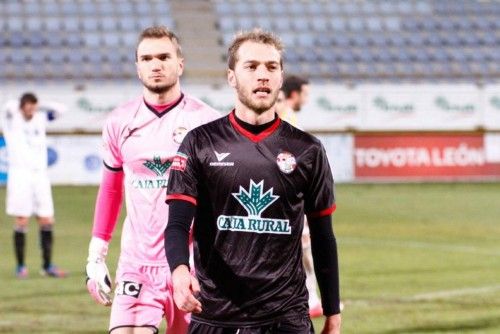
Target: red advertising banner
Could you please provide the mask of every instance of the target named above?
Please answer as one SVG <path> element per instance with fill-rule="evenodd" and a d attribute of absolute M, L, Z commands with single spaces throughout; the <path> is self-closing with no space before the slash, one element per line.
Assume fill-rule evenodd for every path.
<path fill-rule="evenodd" d="M 354 157 L 355 179 L 359 180 L 380 179 L 414 180 L 463 179 L 485 179 L 500 178 L 500 163 L 487 161 L 485 150 L 483 134 L 438 134 L 428 135 L 424 134 L 416 135 L 397 134 L 399 135 L 356 135 L 354 142 Z"/>

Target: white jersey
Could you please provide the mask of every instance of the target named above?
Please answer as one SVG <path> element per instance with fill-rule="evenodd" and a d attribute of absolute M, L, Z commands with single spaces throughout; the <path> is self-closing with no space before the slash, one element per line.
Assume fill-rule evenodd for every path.
<path fill-rule="evenodd" d="M 47 116 L 45 112 L 37 111 L 31 120 L 26 120 L 23 116 L 20 110 L 18 101 L 9 101 L 4 107 L 2 111 L 2 126 L 7 148 L 9 166 L 9 170 L 42 171 L 47 170 L 47 147 L 46 132 Z"/>

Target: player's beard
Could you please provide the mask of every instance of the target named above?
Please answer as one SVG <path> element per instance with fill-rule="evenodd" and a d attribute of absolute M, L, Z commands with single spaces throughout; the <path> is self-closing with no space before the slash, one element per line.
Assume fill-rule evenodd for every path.
<path fill-rule="evenodd" d="M 249 91 L 242 85 L 236 80 L 236 89 L 240 102 L 244 105 L 258 114 L 261 114 L 268 110 L 275 105 L 279 94 L 279 90 L 274 90 L 276 91 L 271 90 L 270 95 L 271 93 L 271 99 L 267 101 L 261 101 L 255 102 L 252 98 L 253 91 Z"/>
<path fill-rule="evenodd" d="M 169 81 L 165 83 L 151 84 L 141 79 L 142 82 L 144 86 L 145 87 L 151 92 L 157 94 L 162 94 L 167 92 L 173 87 L 174 87 L 177 82 L 172 80 Z"/>

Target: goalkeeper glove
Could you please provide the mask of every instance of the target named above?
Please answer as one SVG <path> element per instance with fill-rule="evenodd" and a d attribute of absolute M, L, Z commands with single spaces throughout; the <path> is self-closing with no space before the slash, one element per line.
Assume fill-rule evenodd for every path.
<path fill-rule="evenodd" d="M 95 301 L 103 305 L 107 306 L 111 305 L 112 301 L 111 295 L 112 287 L 111 278 L 107 267 L 105 263 L 105 259 L 108 251 L 108 242 L 96 237 L 92 237 L 89 246 L 89 255 L 87 261 L 86 270 L 87 278 L 86 283 L 88 291 Z"/>

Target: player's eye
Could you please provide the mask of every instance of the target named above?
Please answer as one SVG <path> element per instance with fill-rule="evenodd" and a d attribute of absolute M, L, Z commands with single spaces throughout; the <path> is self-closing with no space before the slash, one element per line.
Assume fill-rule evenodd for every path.
<path fill-rule="evenodd" d="M 145 61 L 149 61 L 153 58 L 150 56 L 144 56 L 140 58 L 142 59 L 140 60 Z"/>
<path fill-rule="evenodd" d="M 158 58 L 159 60 L 164 61 L 170 58 L 170 55 L 166 54 L 161 54 L 163 55 L 159 55 Z"/>

